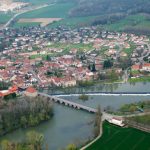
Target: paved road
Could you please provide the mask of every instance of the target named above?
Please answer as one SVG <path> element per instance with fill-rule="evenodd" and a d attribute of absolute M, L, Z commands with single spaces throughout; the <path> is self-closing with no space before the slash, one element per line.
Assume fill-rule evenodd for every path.
<path fill-rule="evenodd" d="M 37 80 L 39 85 L 42 85 L 42 81 L 41 80 L 33 69 L 30 69 L 30 71 Z"/>
<path fill-rule="evenodd" d="M 144 44 L 147 45 L 148 49 L 148 53 L 146 55 L 142 54 L 142 56 L 137 59 L 141 62 L 143 62 L 143 58 L 149 56 L 150 52 L 150 44 L 146 43 Z"/>

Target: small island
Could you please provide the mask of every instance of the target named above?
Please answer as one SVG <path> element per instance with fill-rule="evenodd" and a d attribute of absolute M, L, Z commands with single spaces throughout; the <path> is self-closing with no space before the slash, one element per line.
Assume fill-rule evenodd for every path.
<path fill-rule="evenodd" d="M 90 96 L 83 94 L 79 96 L 79 99 L 85 101 L 86 101 L 90 98 L 88 97 Z"/>

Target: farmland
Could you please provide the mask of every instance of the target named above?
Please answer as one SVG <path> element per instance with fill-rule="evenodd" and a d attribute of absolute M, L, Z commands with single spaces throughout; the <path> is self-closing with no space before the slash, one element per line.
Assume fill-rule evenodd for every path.
<path fill-rule="evenodd" d="M 150 148 L 150 142 L 149 144 L 150 137 L 150 133 L 143 132 L 136 129 L 130 128 L 122 128 L 112 125 L 108 124 L 110 123 L 105 122 L 103 125 L 103 133 L 102 137 L 88 148 L 85 150 L 149 150 Z"/>
<path fill-rule="evenodd" d="M 20 20 L 17 22 L 21 23 L 40 23 L 41 27 L 47 26 L 49 24 L 55 22 L 53 21 L 58 21 L 62 19 L 60 18 L 34 18 L 30 19 L 18 19 Z"/>
<path fill-rule="evenodd" d="M 109 30 L 111 30 L 114 31 L 112 30 L 119 31 L 126 29 L 124 28 L 132 27 L 141 28 L 139 27 L 144 28 L 149 28 L 150 24 L 150 22 L 146 17 L 144 14 L 135 14 L 137 15 L 132 15 L 125 17 L 127 18 L 121 19 L 121 20 L 111 24 L 104 25 L 104 29 L 105 28 Z"/>
<path fill-rule="evenodd" d="M 61 18 L 63 19 L 68 17 L 68 13 L 71 8 L 76 4 L 72 3 L 63 3 L 65 4 L 59 3 L 61 4 L 56 3 L 56 4 L 48 6 L 47 7 L 36 10 L 34 10 L 30 12 L 28 12 L 18 16 L 17 18 L 18 20 L 21 19 L 31 19 L 35 18 L 33 19 L 38 18 L 36 19 L 43 18 Z M 27 24 L 26 22 L 17 22 L 14 26 L 14 27 L 23 26 L 25 25 L 26 27 Z M 33 25 L 33 22 L 29 22 L 28 25 L 29 24 Z M 41 23 L 36 23 L 39 24 Z"/>
<path fill-rule="evenodd" d="M 13 13 L 3 14 L 5 13 L 0 12 L 0 24 L 5 24 L 13 15 Z"/>

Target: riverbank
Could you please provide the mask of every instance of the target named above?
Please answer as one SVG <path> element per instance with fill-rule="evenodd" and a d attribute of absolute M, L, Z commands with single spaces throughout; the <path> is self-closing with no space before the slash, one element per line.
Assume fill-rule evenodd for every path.
<path fill-rule="evenodd" d="M 143 82 L 150 82 L 150 76 L 144 76 L 146 77 L 134 78 L 130 78 L 129 81 L 130 83 Z"/>

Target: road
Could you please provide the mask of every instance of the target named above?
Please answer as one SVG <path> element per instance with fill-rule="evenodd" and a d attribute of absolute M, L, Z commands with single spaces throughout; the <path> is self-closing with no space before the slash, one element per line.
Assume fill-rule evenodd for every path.
<path fill-rule="evenodd" d="M 42 85 L 42 83 L 41 79 L 37 76 L 36 72 L 32 69 L 30 69 L 30 71 L 37 80 L 39 85 Z"/>
<path fill-rule="evenodd" d="M 146 55 L 142 54 L 142 56 L 138 58 L 139 62 L 143 63 L 141 62 L 143 62 L 143 58 L 146 57 L 148 57 L 150 54 L 150 44 L 146 43 L 144 44 L 147 45 L 148 49 L 148 53 Z"/>

